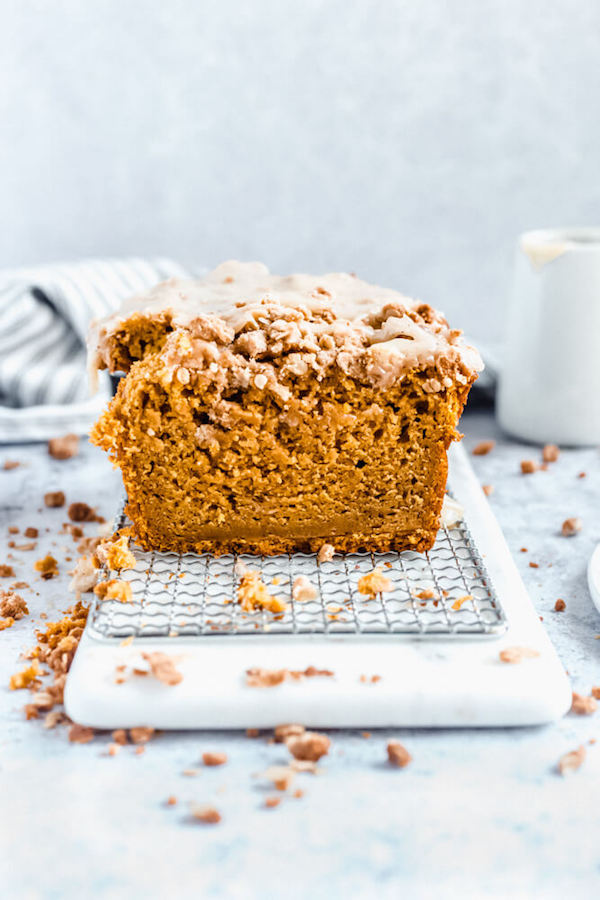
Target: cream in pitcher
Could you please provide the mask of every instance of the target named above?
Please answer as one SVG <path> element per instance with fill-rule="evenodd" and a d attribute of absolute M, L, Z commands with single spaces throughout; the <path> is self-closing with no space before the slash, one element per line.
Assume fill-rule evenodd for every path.
<path fill-rule="evenodd" d="M 499 386 L 498 415 L 500 423 L 509 433 L 530 441 L 582 445 L 600 443 L 600 228 L 571 228 L 565 229 L 530 231 L 522 235 L 517 248 L 514 285 L 509 309 L 505 358 Z"/>

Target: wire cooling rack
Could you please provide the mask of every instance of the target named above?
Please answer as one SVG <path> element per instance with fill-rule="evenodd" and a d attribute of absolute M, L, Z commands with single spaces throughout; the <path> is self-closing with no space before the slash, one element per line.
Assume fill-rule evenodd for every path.
<path fill-rule="evenodd" d="M 495 636 L 507 630 L 506 617 L 465 522 L 440 530 L 433 549 L 425 554 L 402 552 L 338 554 L 330 561 L 318 563 L 316 554 L 297 553 L 270 557 L 146 552 L 132 546 L 137 561 L 134 568 L 120 573 L 106 573 L 108 578 L 116 577 L 131 583 L 133 602 L 94 601 L 87 627 L 95 638 L 211 636 L 220 635 L 293 634 L 443 636 Z M 258 571 L 269 593 L 287 602 L 286 612 L 278 614 L 260 610 L 244 613 L 236 597 L 243 565 L 252 570 Z M 390 582 L 391 589 L 370 598 L 358 590 L 358 580 L 378 566 Z M 315 598 L 301 602 L 293 600 L 292 591 L 295 580 L 303 574 L 315 589 Z M 122 512 L 116 527 L 128 524 Z"/>

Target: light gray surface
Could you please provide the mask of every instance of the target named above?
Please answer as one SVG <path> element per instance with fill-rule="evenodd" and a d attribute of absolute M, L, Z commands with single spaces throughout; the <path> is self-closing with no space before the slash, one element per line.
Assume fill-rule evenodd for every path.
<path fill-rule="evenodd" d="M 0 194 L 5 227 L 0 244 L 0 266 L 93 255 L 170 254 L 189 262 L 217 263 L 224 258 L 263 259 L 276 271 L 347 269 L 422 297 L 468 325 L 477 338 L 488 337 L 501 326 L 515 235 L 529 227 L 598 223 L 600 122 L 595 110 L 600 87 L 600 5 L 594 0 L 419 0 L 305 0 L 300 4 L 273 0 L 169 0 L 101 0 L 85 4 L 78 0 L 26 3 L 3 3 L 0 36 Z"/>
<path fill-rule="evenodd" d="M 566 780 L 554 771 L 559 755 L 599 736 L 598 717 L 568 717 L 553 726 L 518 730 L 377 732 L 367 741 L 355 732 L 332 733 L 333 747 L 320 776 L 298 776 L 297 783 L 307 791 L 303 800 L 285 799 L 277 810 L 261 809 L 265 794 L 252 774 L 287 758 L 282 747 L 231 733 L 169 734 L 155 739 L 140 758 L 127 747 L 115 758 L 104 757 L 108 735 L 84 746 L 68 745 L 64 730 L 44 731 L 38 722 L 24 722 L 21 708 L 28 695 L 1 689 L 0 747 L 2 818 L 0 878 L 6 900 L 26 898 L 235 897 L 289 897 L 532 898 L 588 898 L 598 891 L 597 786 L 600 775 L 600 746 L 589 746 L 584 768 Z M 490 456 L 473 459 L 481 481 L 496 485 L 491 501 L 537 607 L 577 690 L 587 693 L 599 681 L 600 619 L 587 593 L 584 566 L 599 537 L 600 474 L 597 449 L 565 452 L 549 471 L 523 477 L 519 470 L 520 459 L 538 456 L 538 450 L 502 441 Z M 43 491 L 64 486 L 69 500 L 87 500 L 108 515 L 118 495 L 118 479 L 100 452 L 87 449 L 76 461 L 50 462 L 42 446 L 3 449 L 0 459 L 21 458 L 27 467 L 0 473 L 2 542 L 8 525 L 50 525 L 49 541 L 65 518 L 64 510 L 38 512 Z M 43 582 L 33 578 L 32 565 L 43 549 L 41 541 L 37 552 L 19 554 L 18 572 L 41 594 L 30 603 L 35 618 L 44 607 L 51 618 L 68 604 L 64 578 Z M 17 652 L 32 643 L 32 621 L 28 618 L 1 634 L 0 685 L 17 669 Z M 214 829 L 186 822 L 187 801 L 216 803 L 224 821 Z M 226 750 L 231 761 L 222 769 L 205 770 L 195 779 L 180 775 L 208 749 Z M 383 762 L 389 736 L 401 738 L 415 759 L 404 771 L 390 770 Z M 482 413 L 464 418 L 467 445 L 496 434 L 491 416 Z M 574 514 L 583 518 L 584 530 L 572 540 L 558 535 L 563 519 Z M 68 567 L 60 547 L 72 544 L 61 536 L 55 549 L 62 574 Z M 562 615 L 551 611 L 557 597 L 564 597 L 568 608 Z M 180 799 L 178 807 L 165 808 L 162 801 L 171 793 Z"/>

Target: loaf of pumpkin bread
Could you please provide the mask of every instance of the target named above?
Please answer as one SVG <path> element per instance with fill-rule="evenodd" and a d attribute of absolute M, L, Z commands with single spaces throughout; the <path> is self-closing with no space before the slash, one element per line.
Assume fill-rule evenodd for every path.
<path fill-rule="evenodd" d="M 446 486 L 448 445 L 457 438 L 456 424 L 481 365 L 479 354 L 430 306 L 346 274 L 274 276 L 260 263 L 227 262 L 199 280 L 170 280 L 131 300 L 116 315 L 94 323 L 89 341 L 93 367 L 124 373 L 116 395 L 92 431 L 92 441 L 107 451 L 121 470 L 128 498 L 127 510 L 139 542 L 144 548 L 168 551 L 275 553 L 318 550 L 326 541 L 341 551 L 428 550 L 435 540 Z"/>

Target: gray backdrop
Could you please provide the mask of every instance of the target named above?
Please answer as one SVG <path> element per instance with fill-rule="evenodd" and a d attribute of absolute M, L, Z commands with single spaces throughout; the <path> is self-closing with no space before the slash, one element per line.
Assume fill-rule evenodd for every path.
<path fill-rule="evenodd" d="M 3 219 L 0 266 L 106 254 L 169 254 L 186 261 L 213 264 L 225 258 L 262 259 L 275 271 L 345 269 L 399 288 L 437 304 L 477 337 L 495 337 L 500 327 L 515 235 L 524 228 L 565 224 L 600 224 L 600 3 L 596 0 L 397 0 L 209 0 L 61 0 L 46 2 L 0 0 L 0 199 Z"/>

